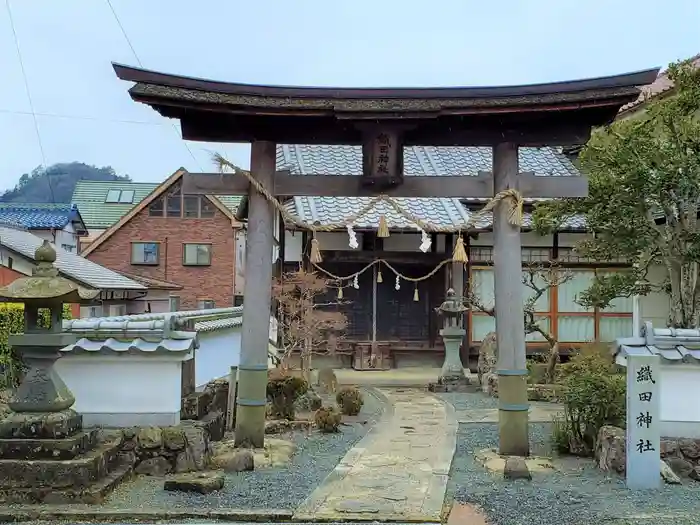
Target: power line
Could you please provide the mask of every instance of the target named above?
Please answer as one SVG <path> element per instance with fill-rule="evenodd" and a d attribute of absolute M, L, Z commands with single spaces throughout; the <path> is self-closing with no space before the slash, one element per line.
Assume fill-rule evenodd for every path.
<path fill-rule="evenodd" d="M 33 121 L 45 173 L 51 197 L 51 202 L 55 204 L 55 198 L 53 188 L 51 182 L 51 174 L 47 172 L 47 166 L 45 153 L 39 128 L 37 116 L 35 111 L 30 89 L 17 34 L 10 4 L 10 0 L 5 0 L 6 8 L 14 40 L 26 93 Z"/>
<path fill-rule="evenodd" d="M 159 122 L 155 122 L 121 119 L 114 119 L 112 118 L 76 115 L 52 113 L 34 112 L 17 110 L 13 110 L 5 108 L 0 108 L 0 114 L 4 114 L 28 116 L 33 116 L 73 120 L 80 120 L 129 124 L 157 126 L 167 126 L 169 123 Z"/>
<path fill-rule="evenodd" d="M 120 30 L 132 53 L 139 67 L 143 68 L 143 65 L 123 25 L 122 24 L 118 15 L 112 4 L 111 0 L 106 0 L 110 10 Z M 183 138 L 182 142 L 192 158 L 201 171 L 204 171 L 201 165 L 189 146 Z M 170 122 L 179 139 L 180 135 L 177 128 L 174 123 Z"/>

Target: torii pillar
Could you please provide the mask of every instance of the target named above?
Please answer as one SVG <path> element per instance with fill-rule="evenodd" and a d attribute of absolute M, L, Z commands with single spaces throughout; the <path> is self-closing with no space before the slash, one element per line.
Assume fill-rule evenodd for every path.
<path fill-rule="evenodd" d="M 246 239 L 246 273 L 240 361 L 238 368 L 238 389 L 236 401 L 235 446 L 250 446 L 261 449 L 264 445 L 264 439 L 268 361 L 268 350 L 272 278 L 272 262 L 275 210 L 272 203 L 251 186 L 248 193 L 249 205 L 248 228 Z M 276 158 L 276 145 L 271 142 L 256 141 L 251 144 L 251 174 L 273 195 Z"/>
<path fill-rule="evenodd" d="M 499 401 L 499 454 L 525 456 L 529 455 L 528 415 L 526 352 L 524 325 L 524 311 L 522 295 L 522 263 L 520 226 L 511 224 L 508 220 L 510 202 L 503 200 L 496 205 L 493 216 L 494 249 L 493 253 L 494 265 L 496 329 L 498 354 L 497 366 Z M 512 143 L 500 143 L 493 147 L 493 175 L 494 195 L 504 190 L 518 187 L 518 146 Z"/>

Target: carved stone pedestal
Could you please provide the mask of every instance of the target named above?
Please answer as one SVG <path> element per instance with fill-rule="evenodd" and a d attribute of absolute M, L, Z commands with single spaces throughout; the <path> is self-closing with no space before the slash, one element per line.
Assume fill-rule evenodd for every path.
<path fill-rule="evenodd" d="M 133 465 L 133 457 L 120 454 L 121 436 L 99 441 L 98 430 L 82 430 L 82 417 L 71 409 L 58 412 L 12 413 L 0 423 L 0 503 L 99 503 L 110 490 L 131 473 Z"/>

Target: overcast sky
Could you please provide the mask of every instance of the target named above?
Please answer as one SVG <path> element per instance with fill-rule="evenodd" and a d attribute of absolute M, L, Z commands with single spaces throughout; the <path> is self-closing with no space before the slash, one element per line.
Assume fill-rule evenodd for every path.
<path fill-rule="evenodd" d="M 112 0 L 113 6 L 144 68 L 228 81 L 297 85 L 356 86 L 461 86 L 535 83 L 616 74 L 659 66 L 700 53 L 700 1 L 696 0 L 425 0 L 355 0 L 344 2 L 324 0 Z M 115 78 L 110 62 L 139 65 L 106 0 L 9 0 L 10 10 L 0 1 L 0 190 L 14 185 L 20 175 L 43 163 L 80 161 L 101 166 L 109 165 L 139 181 L 161 181 L 182 165 L 191 171 L 211 171 L 210 150 L 223 152 L 240 165 L 248 166 L 248 147 L 187 142 L 194 158 L 180 137 L 179 128 L 147 107 L 133 102 L 126 93 L 130 85 Z M 42 158 L 10 21 L 11 11 L 44 152 Z"/>

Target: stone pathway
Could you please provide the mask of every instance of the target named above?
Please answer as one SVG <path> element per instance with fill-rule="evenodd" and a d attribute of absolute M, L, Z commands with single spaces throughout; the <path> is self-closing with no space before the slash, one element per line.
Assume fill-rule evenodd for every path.
<path fill-rule="evenodd" d="M 361 520 L 424 522 L 440 522 L 449 472 L 456 445 L 457 423 L 453 407 L 421 389 L 396 389 L 382 388 L 378 391 L 386 397 L 390 406 L 384 416 L 343 459 L 326 479 L 296 510 L 293 520 Z"/>

